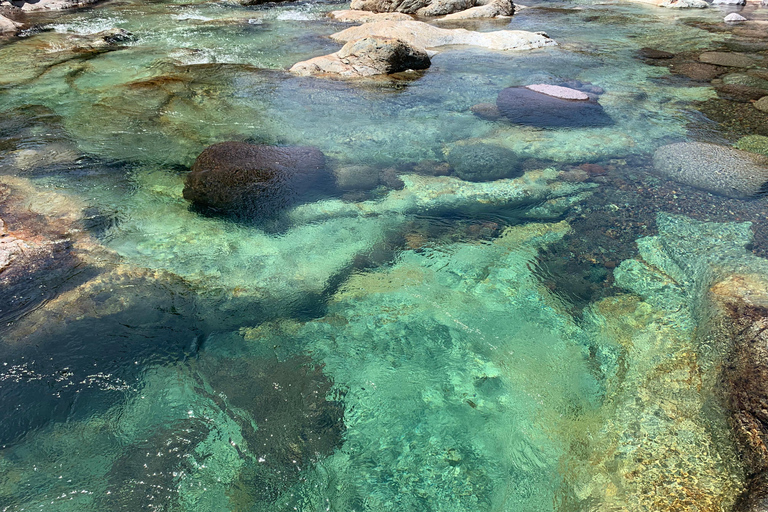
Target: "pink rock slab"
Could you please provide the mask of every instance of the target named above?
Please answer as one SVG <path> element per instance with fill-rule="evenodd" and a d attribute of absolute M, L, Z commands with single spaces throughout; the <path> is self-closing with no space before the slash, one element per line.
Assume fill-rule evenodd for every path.
<path fill-rule="evenodd" d="M 534 84 L 526 86 L 527 89 L 561 99 L 574 100 L 588 100 L 589 96 L 583 92 L 570 88 L 545 84 Z"/>

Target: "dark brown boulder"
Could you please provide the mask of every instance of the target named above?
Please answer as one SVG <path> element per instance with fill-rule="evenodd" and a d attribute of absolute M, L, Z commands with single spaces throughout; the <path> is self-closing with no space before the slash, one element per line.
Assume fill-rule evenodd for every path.
<path fill-rule="evenodd" d="M 267 216 L 301 200 L 322 188 L 331 180 L 325 165 L 325 158 L 322 152 L 313 147 L 255 145 L 242 142 L 223 142 L 208 147 L 197 158 L 186 179 L 183 196 L 197 206 L 213 212 L 237 214 L 253 218 Z"/>

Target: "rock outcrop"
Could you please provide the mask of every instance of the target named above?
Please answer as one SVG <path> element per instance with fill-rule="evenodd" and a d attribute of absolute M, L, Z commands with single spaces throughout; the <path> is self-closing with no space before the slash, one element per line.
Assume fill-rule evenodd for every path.
<path fill-rule="evenodd" d="M 21 26 L 21 24 L 10 19 L 4 16 L 0 15 L 0 35 L 15 34 Z"/>
<path fill-rule="evenodd" d="M 376 12 L 398 12 L 423 16 L 437 16 L 448 15 L 477 8 L 486 8 L 474 11 L 469 17 L 482 17 L 511 16 L 514 12 L 514 5 L 511 0 L 353 0 L 351 4 L 352 9 Z"/>
<path fill-rule="evenodd" d="M 430 65 L 430 58 L 425 50 L 411 45 L 401 40 L 383 37 L 367 37 L 346 43 L 338 52 L 297 63 L 289 71 L 300 76 L 319 75 L 329 75 L 344 78 L 357 78 L 391 74 L 409 70 L 427 69 Z"/>
<path fill-rule="evenodd" d="M 348 28 L 331 36 L 335 41 L 347 42 L 373 36 L 386 37 L 399 39 L 411 45 L 423 48 L 432 48 L 448 45 L 467 45 L 478 46 L 496 50 L 523 50 L 556 45 L 557 43 L 545 34 L 513 30 L 502 30 L 490 32 L 475 32 L 462 29 L 443 29 L 418 21 L 381 21 Z"/>
<path fill-rule="evenodd" d="M 85 7 L 92 4 L 96 3 L 101 0 L 38 0 L 34 1 L 18 0 L 10 0 L 11 6 L 18 8 L 23 11 L 27 12 L 40 11 L 56 11 L 81 7 Z"/>
<path fill-rule="evenodd" d="M 414 20 L 413 16 L 407 14 L 396 12 L 390 12 L 376 13 L 368 11 L 356 10 L 348 10 L 332 11 L 328 13 L 328 17 L 334 20 L 347 23 L 367 23 L 381 21 L 410 21 Z"/>
<path fill-rule="evenodd" d="M 502 90 L 499 94 L 497 100 L 497 106 L 500 114 L 513 123 L 539 127 L 591 127 L 608 126 L 614 122 L 604 111 L 600 104 L 583 92 L 573 89 L 542 84 L 538 84 L 527 87 L 513 87 Z"/>
<path fill-rule="evenodd" d="M 768 194 L 768 157 L 714 144 L 695 142 L 684 142 L 663 146 L 657 149 L 653 157 L 654 167 L 658 173 L 681 183 L 722 195 L 737 198 L 751 198 Z"/>
<path fill-rule="evenodd" d="M 231 213 L 254 218 L 268 216 L 294 203 L 306 193 L 331 176 L 325 171 L 325 158 L 322 152 L 312 147 L 254 145 L 241 142 L 225 142 L 211 145 L 199 155 L 186 178 L 183 197 L 196 205 L 216 212 Z"/>
<path fill-rule="evenodd" d="M 513 15 L 515 10 L 514 4 L 508 0 L 492 0 L 477 5 L 468 9 L 446 15 L 442 20 L 457 20 L 483 18 L 508 17 Z"/>

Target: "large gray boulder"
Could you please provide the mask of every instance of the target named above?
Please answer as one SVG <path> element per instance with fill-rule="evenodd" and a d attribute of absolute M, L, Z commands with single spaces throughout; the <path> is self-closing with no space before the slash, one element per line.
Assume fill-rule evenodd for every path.
<path fill-rule="evenodd" d="M 684 142 L 663 146 L 656 150 L 653 161 L 656 172 L 675 181 L 725 196 L 737 198 L 754 198 L 768 193 L 768 157 L 720 145 L 696 142 Z"/>
<path fill-rule="evenodd" d="M 321 151 L 313 147 L 255 145 L 242 142 L 225 142 L 211 145 L 199 155 L 186 178 L 183 197 L 203 209 L 217 213 L 233 214 L 254 219 L 271 216 L 285 207 L 291 206 L 311 192 L 326 185 L 332 175 L 326 170 L 325 157 Z"/>
<path fill-rule="evenodd" d="M 315 58 L 295 64 L 289 71 L 300 76 L 319 75 L 329 75 L 344 78 L 357 78 L 391 74 L 409 70 L 427 69 L 430 65 L 430 58 L 424 49 L 409 44 L 399 39 L 374 36 L 351 41 L 343 46 L 341 50 L 332 54 Z"/>
<path fill-rule="evenodd" d="M 352 9 L 376 12 L 398 12 L 423 16 L 439 16 L 453 14 L 473 8 L 494 4 L 494 7 L 481 11 L 476 11 L 477 15 L 472 17 L 480 17 L 510 16 L 514 13 L 514 3 L 510 0 L 352 0 L 351 5 Z M 486 14 L 481 16 L 480 13 Z"/>

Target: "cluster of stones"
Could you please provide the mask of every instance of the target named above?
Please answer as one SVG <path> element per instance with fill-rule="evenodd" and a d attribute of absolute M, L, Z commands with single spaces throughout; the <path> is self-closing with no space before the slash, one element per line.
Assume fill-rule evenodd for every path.
<path fill-rule="evenodd" d="M 352 10 L 334 11 L 328 16 L 342 23 L 363 23 L 334 34 L 330 38 L 345 44 L 338 52 L 297 63 L 289 71 L 301 76 L 322 76 L 346 79 L 390 75 L 408 71 L 425 69 L 430 66 L 430 54 L 436 53 L 436 48 L 449 45 L 472 45 L 497 50 L 522 50 L 557 44 L 543 33 L 507 30 L 484 32 L 442 28 L 414 19 L 413 15 L 424 17 L 442 16 L 441 20 L 506 17 L 514 13 L 515 7 L 511 0 L 418 0 L 414 1 L 382 0 L 356 0 L 351 3 Z"/>

